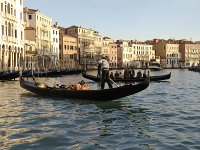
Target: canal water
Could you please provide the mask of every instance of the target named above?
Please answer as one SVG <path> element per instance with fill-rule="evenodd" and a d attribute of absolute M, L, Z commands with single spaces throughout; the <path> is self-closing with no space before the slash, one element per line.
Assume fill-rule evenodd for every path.
<path fill-rule="evenodd" d="M 41 150 L 49 149 L 47 150 L 81 149 L 90 150 L 97 149 L 109 150 L 122 149 L 131 150 L 135 149 L 146 150 L 176 149 L 179 150 L 200 149 L 200 73 L 192 72 L 185 70 L 165 70 L 158 72 L 151 72 L 151 74 L 165 74 L 171 72 L 172 76 L 170 80 L 159 82 L 151 82 L 149 87 L 145 90 L 141 92 L 131 96 L 131 100 L 124 98 L 108 102 L 99 102 L 52 98 L 44 98 L 31 93 L 21 88 L 18 81 L 0 82 L 0 96 L 1 101 L 0 106 L 0 149 L 24 150 L 28 149 Z M 77 82 L 83 79 L 80 74 L 77 76 L 67 76 L 56 79 L 62 82 L 67 83 Z M 99 85 L 90 81 L 89 83 L 92 88 L 98 87 Z M 49 82 L 54 79 L 37 79 L 45 82 Z"/>

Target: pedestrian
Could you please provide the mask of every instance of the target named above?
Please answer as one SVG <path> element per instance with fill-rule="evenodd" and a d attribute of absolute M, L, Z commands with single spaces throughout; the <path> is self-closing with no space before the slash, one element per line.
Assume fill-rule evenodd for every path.
<path fill-rule="evenodd" d="M 146 78 L 147 77 L 146 72 L 146 70 L 144 70 L 143 74 L 143 78 Z"/>
<path fill-rule="evenodd" d="M 141 78 L 142 76 L 141 70 L 140 69 L 137 73 L 137 77 L 136 75 L 137 78 Z"/>
<path fill-rule="evenodd" d="M 112 71 L 110 74 L 110 78 L 113 79 L 114 79 L 114 75 Z"/>
<path fill-rule="evenodd" d="M 115 79 L 119 79 L 119 74 L 117 70 L 114 75 Z"/>
<path fill-rule="evenodd" d="M 102 75 L 101 86 L 102 91 L 103 90 L 105 86 L 105 82 L 107 82 L 107 83 L 110 89 L 111 87 L 112 89 L 112 85 L 109 77 L 109 63 L 104 55 L 103 57 L 102 55 L 102 59 L 100 60 L 101 66 Z"/>

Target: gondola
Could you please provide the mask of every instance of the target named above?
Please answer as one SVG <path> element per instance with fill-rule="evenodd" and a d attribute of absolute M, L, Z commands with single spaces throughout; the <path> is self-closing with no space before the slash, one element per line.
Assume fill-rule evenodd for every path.
<path fill-rule="evenodd" d="M 19 77 L 19 72 L 17 71 L 15 72 L 1 72 L 0 75 L 0 81 L 11 80 L 12 80 Z"/>
<path fill-rule="evenodd" d="M 55 77 L 59 75 L 59 72 L 58 74 L 57 70 L 48 71 L 44 71 L 43 69 L 43 71 L 33 70 L 30 70 L 26 71 L 24 74 L 23 72 L 23 76 L 28 77 L 33 77 L 31 76 L 40 77 Z"/>
<path fill-rule="evenodd" d="M 85 69 L 73 69 L 69 70 L 71 69 L 67 69 L 65 70 L 61 70 L 60 73 L 62 75 L 74 75 L 79 74 L 85 71 L 83 70 Z"/>
<path fill-rule="evenodd" d="M 150 76 L 150 81 L 158 81 L 170 79 L 171 75 L 171 71 L 169 74 L 156 76 Z M 116 82 L 141 82 L 145 80 L 145 78 L 134 78 L 130 79 L 112 79 Z M 83 72 L 82 75 L 84 78 L 97 82 L 100 82 L 100 78 L 97 77 L 92 75 L 89 75 L 85 72 Z"/>
<path fill-rule="evenodd" d="M 40 84 L 43 85 L 42 83 L 36 83 L 27 81 L 26 82 L 22 76 L 20 79 L 20 86 L 25 89 L 36 94 L 49 97 L 54 97 L 69 98 L 83 100 L 93 100 L 106 101 L 113 100 L 128 96 L 139 92 L 144 90 L 145 89 L 149 86 L 149 78 L 146 78 L 143 82 L 136 84 L 132 85 L 134 84 L 125 85 L 118 87 L 110 89 L 98 90 L 70 90 L 64 87 L 56 88 L 49 87 L 44 84 L 46 86 L 37 86 L 40 85 Z"/>
<path fill-rule="evenodd" d="M 82 73 L 84 70 L 82 69 L 74 69 L 72 70 L 59 70 L 61 71 L 53 70 L 46 71 L 42 70 L 44 71 L 32 70 L 34 71 L 30 70 L 26 71 L 23 73 L 23 76 L 28 77 L 33 77 L 31 76 L 40 77 L 60 77 L 64 75 L 74 75 Z"/>
<path fill-rule="evenodd" d="M 188 70 L 191 71 L 196 72 L 200 72 L 200 67 L 196 66 L 194 67 L 189 67 Z"/>

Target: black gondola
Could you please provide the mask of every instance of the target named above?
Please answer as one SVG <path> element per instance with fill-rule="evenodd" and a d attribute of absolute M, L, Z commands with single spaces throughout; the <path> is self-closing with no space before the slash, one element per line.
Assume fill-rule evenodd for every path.
<path fill-rule="evenodd" d="M 144 90 L 145 89 L 149 86 L 149 78 L 147 78 L 142 82 L 138 84 L 133 85 L 133 84 L 126 85 L 110 89 L 98 90 L 69 90 L 66 88 L 51 88 L 46 86 L 42 87 L 37 87 L 38 83 L 31 82 L 27 81 L 26 82 L 22 76 L 20 79 L 20 86 L 25 89 L 36 94 L 51 97 L 57 97 L 68 98 L 77 99 L 97 100 L 104 101 L 113 100 L 128 96 L 139 92 Z"/>
<path fill-rule="evenodd" d="M 150 81 L 157 81 L 170 79 L 171 75 L 171 71 L 169 74 L 156 76 L 150 76 Z M 145 78 L 134 78 L 130 79 L 112 79 L 116 82 L 141 82 L 145 80 Z M 92 75 L 88 75 L 85 71 L 83 74 L 82 72 L 82 76 L 87 79 L 97 82 L 100 82 L 100 78 L 97 77 Z"/>
<path fill-rule="evenodd" d="M 196 66 L 197 67 L 192 67 L 188 68 L 189 71 L 198 72 L 200 72 L 200 67 Z"/>
<path fill-rule="evenodd" d="M 48 71 L 44 70 L 40 71 L 36 70 L 29 70 L 24 72 L 23 75 L 23 76 L 28 77 L 33 77 L 31 76 L 40 77 L 59 77 L 65 75 L 74 75 L 82 73 L 84 70 L 80 69 L 74 69 L 72 70 L 59 70 L 61 71 L 54 70 L 50 70 Z"/>
<path fill-rule="evenodd" d="M 23 72 L 23 76 L 28 77 L 33 77 L 31 76 L 40 77 L 54 77 L 59 75 L 59 74 L 56 70 L 48 71 L 43 71 L 33 70 L 30 70 L 26 71 L 24 74 Z"/>
<path fill-rule="evenodd" d="M 65 70 L 60 71 L 60 74 L 63 75 L 74 75 L 79 74 L 85 71 L 83 70 L 85 69 L 70 69 L 72 70 L 67 69 Z"/>
<path fill-rule="evenodd" d="M 19 77 L 19 72 L 17 71 L 15 72 L 1 72 L 0 75 L 0 81 L 11 80 L 12 80 Z"/>

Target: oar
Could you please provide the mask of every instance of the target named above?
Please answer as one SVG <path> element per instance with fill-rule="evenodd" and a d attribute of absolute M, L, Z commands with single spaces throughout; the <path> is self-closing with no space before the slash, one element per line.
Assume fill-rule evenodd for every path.
<path fill-rule="evenodd" d="M 110 81 L 118 87 L 120 86 L 110 78 L 109 79 Z M 125 96 L 130 100 L 131 102 L 131 98 L 129 96 Z"/>

